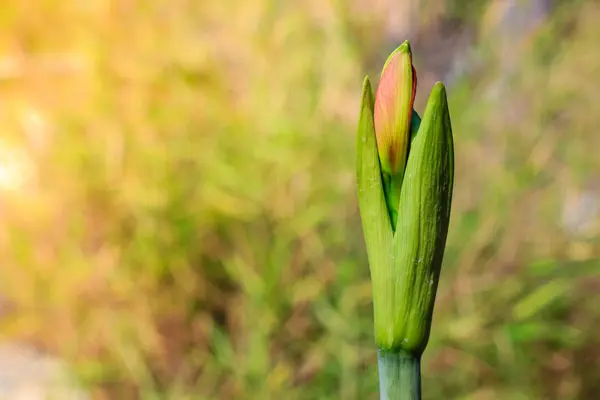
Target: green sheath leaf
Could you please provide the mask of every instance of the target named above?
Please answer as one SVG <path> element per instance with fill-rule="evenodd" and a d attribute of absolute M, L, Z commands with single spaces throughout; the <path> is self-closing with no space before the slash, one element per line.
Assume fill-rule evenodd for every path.
<path fill-rule="evenodd" d="M 384 349 L 400 349 L 421 355 L 428 341 L 435 298 L 448 229 L 454 177 L 454 157 L 452 131 L 445 89 L 442 83 L 438 81 L 432 89 L 418 132 L 411 144 L 410 152 L 401 192 L 396 231 L 393 238 L 393 258 L 385 291 L 386 305 L 375 305 L 384 308 L 385 318 L 375 318 L 377 343 Z"/>
<path fill-rule="evenodd" d="M 377 305 L 386 303 L 385 294 L 379 290 L 386 280 L 390 279 L 389 274 L 392 258 L 392 230 L 383 190 L 380 165 L 376 142 L 373 120 L 374 99 L 369 79 L 367 76 L 364 81 L 361 108 L 358 127 L 357 148 L 357 181 L 359 206 L 373 286 L 374 306 L 377 320 L 378 309 Z"/>

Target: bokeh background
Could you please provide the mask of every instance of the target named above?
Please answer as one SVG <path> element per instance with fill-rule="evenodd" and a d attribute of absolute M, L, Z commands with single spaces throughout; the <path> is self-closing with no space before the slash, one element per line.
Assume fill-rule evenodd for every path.
<path fill-rule="evenodd" d="M 492 0 L 416 1 L 356 0 L 211 0 L 137 1 L 3 0 L 0 15 L 0 345 L 13 350 L 0 353 L 1 387 L 7 399 L 17 399 L 11 381 L 29 382 L 41 375 L 15 361 L 26 348 L 30 358 L 61 360 L 84 399 L 377 399 L 377 373 L 372 331 L 371 289 L 355 191 L 355 136 L 361 86 L 365 73 L 376 79 L 386 57 L 402 41 L 410 38 L 420 79 L 416 108 L 421 113 L 434 80 L 447 83 L 455 138 L 457 168 L 452 219 L 430 343 L 423 360 L 424 399 L 599 399 L 600 383 L 600 4 L 596 1 Z"/>

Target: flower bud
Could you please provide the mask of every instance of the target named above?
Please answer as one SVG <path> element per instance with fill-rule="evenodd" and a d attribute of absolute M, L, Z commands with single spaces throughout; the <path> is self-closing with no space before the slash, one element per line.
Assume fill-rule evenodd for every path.
<path fill-rule="evenodd" d="M 384 66 L 376 94 L 374 110 L 374 124 L 377 142 L 377 146 L 382 170 L 391 175 L 403 174 L 407 158 L 407 152 L 410 135 L 411 120 L 416 90 L 417 77 L 412 64 L 412 56 L 409 42 L 405 41 L 390 56 Z"/>

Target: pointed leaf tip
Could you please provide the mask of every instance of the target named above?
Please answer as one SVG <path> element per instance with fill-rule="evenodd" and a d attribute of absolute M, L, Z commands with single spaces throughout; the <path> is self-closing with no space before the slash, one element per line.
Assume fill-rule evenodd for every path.
<path fill-rule="evenodd" d="M 442 81 L 437 81 L 434 85 L 432 90 L 440 92 L 441 95 L 446 96 L 446 90 L 445 86 Z"/>
<path fill-rule="evenodd" d="M 373 111 L 374 105 L 373 91 L 372 88 L 368 74 L 364 79 L 362 89 L 362 91 L 361 108 L 365 106 L 365 104 L 368 105 L 370 110 Z"/>

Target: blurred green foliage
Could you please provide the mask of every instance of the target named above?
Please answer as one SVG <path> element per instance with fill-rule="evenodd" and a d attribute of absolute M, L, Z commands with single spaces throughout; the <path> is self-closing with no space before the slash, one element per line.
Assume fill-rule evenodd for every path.
<path fill-rule="evenodd" d="M 27 340 L 70 361 L 96 399 L 376 399 L 377 383 L 368 270 L 356 202 L 354 175 L 355 129 L 362 78 L 367 68 L 379 68 L 386 55 L 386 5 L 358 0 L 347 2 L 274 2 L 269 0 L 208 2 L 23 2 L 8 0 L 0 11 L 1 226 L 0 231 L 0 332 L 7 339 Z M 456 145 L 456 185 L 448 246 L 439 289 L 431 341 L 423 359 L 425 399 L 593 399 L 600 389 L 600 323 L 600 211 L 600 135 L 600 51 L 598 47 L 600 8 L 595 2 L 561 2 L 548 19 L 527 37 L 507 39 L 492 28 L 497 2 L 481 2 L 465 20 L 477 34 L 473 48 L 478 68 L 449 86 Z M 447 7 L 423 6 L 422 19 L 432 23 L 450 13 L 454 18 L 460 2 L 447 2 Z M 427 78 L 418 82 L 424 99 L 430 87 Z M 422 35 L 434 29 L 421 25 Z"/>

